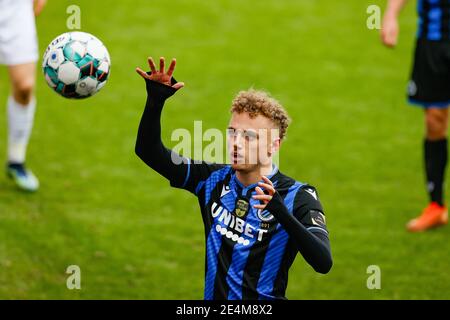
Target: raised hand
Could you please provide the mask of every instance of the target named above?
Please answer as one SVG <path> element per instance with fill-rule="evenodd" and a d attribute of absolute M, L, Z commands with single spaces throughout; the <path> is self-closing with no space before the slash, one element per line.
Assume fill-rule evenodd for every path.
<path fill-rule="evenodd" d="M 136 68 L 136 72 L 141 75 L 144 79 L 148 79 L 154 81 L 173 87 L 175 89 L 179 89 L 184 86 L 184 82 L 178 82 L 172 86 L 171 84 L 172 75 L 173 75 L 176 64 L 176 60 L 177 59 L 173 58 L 167 72 L 165 72 L 165 58 L 160 56 L 160 70 L 158 71 L 152 58 L 153 57 L 148 57 L 148 63 L 151 71 L 150 75 L 138 67 Z"/>

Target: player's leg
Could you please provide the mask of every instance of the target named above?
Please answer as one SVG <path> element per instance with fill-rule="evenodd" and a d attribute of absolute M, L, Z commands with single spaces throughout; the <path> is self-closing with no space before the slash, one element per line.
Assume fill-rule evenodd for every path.
<path fill-rule="evenodd" d="M 38 189 L 38 181 L 31 171 L 26 169 L 25 164 L 27 148 L 33 125 L 34 116 L 36 105 L 34 94 L 36 67 L 35 62 L 10 66 L 8 68 L 11 85 L 11 94 L 8 99 L 7 106 L 8 130 L 8 154 L 7 172 L 9 176 L 13 178 L 17 185 L 21 188 L 28 191 L 34 191 Z"/>
<path fill-rule="evenodd" d="M 425 114 L 424 166 L 430 202 L 419 217 L 410 221 L 407 225 L 408 231 L 421 231 L 447 223 L 448 216 L 444 198 L 444 182 L 447 163 L 448 107 L 450 103 L 450 93 L 448 89 L 450 82 L 450 57 L 450 43 L 441 42 L 419 39 L 416 46 L 415 56 L 409 89 L 409 101 L 424 108 Z"/>
<path fill-rule="evenodd" d="M 36 102 L 33 93 L 35 84 L 36 66 L 38 55 L 37 37 L 33 7 L 33 0 L 24 1 L 7 0 L 9 1 L 0 1 L 0 31 L 4 39 L 0 43 L 0 63 L 8 66 L 11 88 L 11 92 L 7 102 L 8 135 L 7 166 L 7 173 L 22 190 L 33 191 L 38 190 L 38 181 L 31 172 L 25 168 L 26 151 L 33 123 Z"/>
<path fill-rule="evenodd" d="M 421 231 L 447 223 L 448 219 L 447 209 L 444 203 L 444 184 L 445 172 L 447 164 L 447 142 L 448 120 L 448 107 L 429 107 L 425 109 L 425 119 L 426 137 L 424 143 L 424 163 L 427 185 L 427 190 L 429 194 L 430 203 L 423 211 L 419 217 L 410 221 L 407 226 L 409 231 Z"/>
<path fill-rule="evenodd" d="M 424 144 L 424 157 L 428 194 L 429 192 L 430 201 L 444 207 L 443 190 L 444 176 L 447 163 L 447 142 L 448 120 L 448 108 L 435 108 L 431 107 L 425 109 L 425 116 L 426 138 Z"/>

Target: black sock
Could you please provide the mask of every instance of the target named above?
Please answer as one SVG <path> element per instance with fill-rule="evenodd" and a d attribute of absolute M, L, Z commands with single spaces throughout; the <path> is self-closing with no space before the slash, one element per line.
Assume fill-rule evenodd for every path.
<path fill-rule="evenodd" d="M 437 203 L 442 206 L 444 202 L 443 201 L 443 185 L 446 165 L 447 163 L 447 138 L 433 141 L 429 140 L 425 140 L 424 147 L 425 167 L 427 183 L 427 188 L 430 196 L 430 200 Z"/>

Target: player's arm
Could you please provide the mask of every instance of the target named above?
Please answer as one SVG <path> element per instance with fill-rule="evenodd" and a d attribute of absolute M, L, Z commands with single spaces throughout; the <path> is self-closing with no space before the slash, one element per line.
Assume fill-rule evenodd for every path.
<path fill-rule="evenodd" d="M 163 143 L 161 137 L 161 114 L 165 101 L 179 89 L 183 87 L 183 83 L 177 83 L 172 77 L 176 62 L 176 59 L 172 60 L 169 70 L 165 72 L 164 59 L 160 58 L 160 69 L 158 72 L 152 57 L 148 61 L 151 71 L 150 75 L 139 68 L 135 70 L 144 78 L 146 83 L 147 97 L 145 108 L 139 126 L 135 149 L 136 154 L 150 167 L 159 173 L 170 181 L 182 180 L 186 174 L 186 163 L 179 155 L 166 148 Z M 178 165 L 174 162 L 177 160 L 181 162 Z"/>
<path fill-rule="evenodd" d="M 34 0 L 34 13 L 36 17 L 40 15 L 45 6 L 47 2 L 47 0 Z"/>
<path fill-rule="evenodd" d="M 147 97 L 145 108 L 140 123 L 138 131 L 135 149 L 136 154 L 150 167 L 170 181 L 171 186 L 182 188 L 194 193 L 199 182 L 209 176 L 211 172 L 220 167 L 220 165 L 210 164 L 203 161 L 195 164 L 191 159 L 182 156 L 164 146 L 161 136 L 161 113 L 166 100 L 184 86 L 184 83 L 178 82 L 172 77 L 177 60 L 173 59 L 167 71 L 165 71 L 165 62 L 164 58 L 160 58 L 160 68 L 158 71 L 153 60 L 149 57 L 148 61 L 151 72 L 148 73 L 139 68 L 135 70 L 140 74 L 146 83 Z"/>
<path fill-rule="evenodd" d="M 380 33 L 383 44 L 389 47 L 395 47 L 398 41 L 399 30 L 398 17 L 402 9 L 405 5 L 408 0 L 388 0 L 387 7 L 384 16 L 382 24 L 382 28 Z"/>
<path fill-rule="evenodd" d="M 265 194 L 260 187 L 256 188 L 257 194 L 254 198 L 263 202 L 259 205 L 255 205 L 255 209 L 268 210 L 283 227 L 293 240 L 298 250 L 315 271 L 324 274 L 329 272 L 332 266 L 332 259 L 329 241 L 324 219 L 320 220 L 323 216 L 321 212 L 312 208 L 321 209 L 321 206 L 294 207 L 296 211 L 306 211 L 306 215 L 301 212 L 294 212 L 294 214 L 290 214 L 284 203 L 283 198 L 274 188 L 271 181 L 267 178 L 263 177 L 264 182 L 259 185 L 266 190 L 268 194 Z M 307 227 L 309 219 L 315 219 L 313 223 L 314 227 Z"/>

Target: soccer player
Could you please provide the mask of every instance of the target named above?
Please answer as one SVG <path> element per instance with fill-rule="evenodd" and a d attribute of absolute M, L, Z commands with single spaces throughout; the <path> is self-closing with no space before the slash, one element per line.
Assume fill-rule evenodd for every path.
<path fill-rule="evenodd" d="M 445 204 L 443 193 L 444 176 L 447 163 L 447 144 L 448 110 L 450 103 L 450 0 L 418 0 L 418 14 L 419 20 L 413 68 L 408 87 L 409 102 L 422 107 L 424 111 L 426 132 L 424 143 L 424 155 L 427 186 L 430 202 L 419 217 L 410 221 L 407 225 L 407 229 L 412 232 L 422 231 L 434 227 L 447 224 L 448 220 L 447 208 Z M 398 18 L 400 11 L 408 0 L 388 0 L 388 4 L 383 21 L 381 33 L 382 42 L 389 47 L 394 47 L 397 43 L 399 31 Z"/>
<path fill-rule="evenodd" d="M 36 191 L 39 187 L 38 179 L 34 175 L 25 165 L 27 145 L 31 134 L 36 104 L 34 94 L 36 70 L 36 62 L 38 58 L 38 48 L 35 21 L 35 16 L 39 15 L 46 4 L 46 0 L 0 0 L 0 64 L 7 66 L 11 85 L 11 93 L 7 100 L 8 134 L 7 161 L 6 170 L 8 175 L 20 189 L 27 191 Z"/>
<path fill-rule="evenodd" d="M 185 85 L 172 77 L 176 62 L 174 58 L 166 73 L 164 58 L 160 58 L 160 67 L 158 71 L 153 61 L 149 58 L 151 72 L 147 73 L 138 67 L 136 71 L 145 79 L 147 92 L 146 106 L 139 127 L 135 152 L 147 165 L 169 180 L 172 187 L 185 189 L 198 197 L 205 230 L 206 251 L 204 299 L 285 299 L 289 268 L 298 252 L 318 273 L 328 273 L 332 265 L 332 260 L 324 213 L 315 188 L 297 181 L 281 173 L 272 162 L 273 153 L 278 150 L 285 135 L 289 121 L 287 114 L 280 104 L 264 92 L 253 90 L 239 92 L 232 103 L 231 116 L 227 133 L 231 165 L 210 163 L 186 158 L 165 147 L 161 139 L 160 118 L 165 101 Z M 256 150 L 266 150 L 262 154 Z"/>

